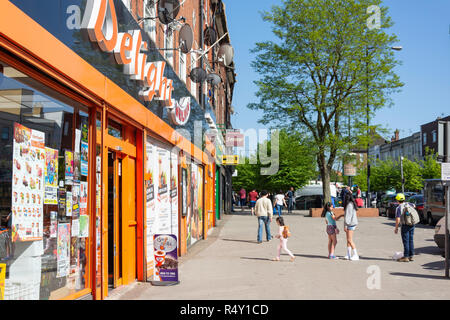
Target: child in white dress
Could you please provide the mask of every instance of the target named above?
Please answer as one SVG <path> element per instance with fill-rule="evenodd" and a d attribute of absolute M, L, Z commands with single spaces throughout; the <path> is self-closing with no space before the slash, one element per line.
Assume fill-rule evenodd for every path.
<path fill-rule="evenodd" d="M 295 257 L 292 253 L 287 247 L 287 243 L 288 239 L 287 239 L 290 235 L 290 233 L 287 226 L 285 226 L 283 217 L 278 217 L 277 216 L 276 221 L 279 226 L 279 230 L 278 234 L 275 235 L 275 237 L 280 239 L 280 242 L 278 246 L 278 252 L 277 257 L 272 259 L 272 261 L 280 261 L 280 259 L 281 249 L 282 249 L 287 253 L 289 254 L 291 258 L 290 260 L 292 263 L 295 259 Z"/>

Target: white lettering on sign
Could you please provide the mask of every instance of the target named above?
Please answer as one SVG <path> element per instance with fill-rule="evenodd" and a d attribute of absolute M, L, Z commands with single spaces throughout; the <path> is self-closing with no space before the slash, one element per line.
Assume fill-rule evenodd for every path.
<path fill-rule="evenodd" d="M 372 14 L 367 20 L 367 27 L 370 29 L 368 30 L 379 29 L 381 28 L 381 8 L 376 5 L 372 5 L 367 8 L 367 14 Z"/>
<path fill-rule="evenodd" d="M 102 51 L 109 52 L 113 54 L 117 64 L 124 65 L 123 72 L 133 80 L 137 81 L 142 87 L 139 93 L 139 97 L 148 102 L 154 100 L 164 101 L 169 110 L 170 118 L 176 125 L 184 125 L 188 120 L 190 113 L 190 98 L 186 97 L 177 102 L 172 99 L 173 85 L 173 81 L 163 76 L 166 65 L 165 61 L 148 62 L 146 54 L 140 51 L 145 51 L 149 48 L 147 42 L 143 40 L 141 30 L 130 30 L 127 32 L 118 32 L 118 23 L 113 0 L 88 0 L 81 25 L 81 29 L 86 30 L 89 36 L 90 41 L 96 42 Z"/>
<path fill-rule="evenodd" d="M 81 11 L 79 6 L 75 5 L 70 5 L 69 7 L 68 5 L 66 12 L 69 16 L 66 21 L 66 25 L 69 30 L 75 30 L 73 29 L 79 30 L 81 27 Z"/>

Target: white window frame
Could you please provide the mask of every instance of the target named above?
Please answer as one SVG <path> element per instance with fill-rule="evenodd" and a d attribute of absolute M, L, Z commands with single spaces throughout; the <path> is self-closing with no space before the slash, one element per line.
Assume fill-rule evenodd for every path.
<path fill-rule="evenodd" d="M 191 95 L 197 99 L 197 85 L 191 78 L 190 84 L 191 82 Z M 197 65 L 196 61 L 195 63 L 196 55 L 196 54 L 192 52 L 190 54 L 191 69 L 195 68 Z"/>
<path fill-rule="evenodd" d="M 144 29 L 147 33 L 151 40 L 155 43 L 156 43 L 156 19 L 145 19 L 144 22 Z M 152 17 L 153 18 L 157 16 L 156 3 L 154 0 L 144 0 L 144 18 L 148 18 Z M 148 4 L 148 3 L 153 1 L 153 7 L 152 5 L 149 9 Z"/>
<path fill-rule="evenodd" d="M 185 84 L 186 82 L 186 54 L 180 51 L 179 54 L 179 77 Z"/>
<path fill-rule="evenodd" d="M 174 37 L 174 33 L 172 29 L 167 26 L 165 26 L 164 33 L 164 48 L 173 49 L 174 47 L 173 43 Z M 174 62 L 174 54 L 173 50 L 164 50 L 164 57 L 173 68 Z"/>
<path fill-rule="evenodd" d="M 131 0 L 122 0 L 123 3 L 130 12 L 131 10 Z"/>

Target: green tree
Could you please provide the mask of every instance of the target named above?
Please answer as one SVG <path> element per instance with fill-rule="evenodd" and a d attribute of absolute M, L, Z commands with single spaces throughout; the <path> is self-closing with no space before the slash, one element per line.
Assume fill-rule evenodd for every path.
<path fill-rule="evenodd" d="M 233 177 L 233 189 L 236 191 L 243 187 L 247 190 L 255 189 L 259 191 L 263 189 L 274 192 L 281 190 L 286 191 L 291 187 L 297 189 L 307 184 L 309 180 L 315 176 L 315 172 L 314 157 L 309 153 L 310 144 L 304 141 L 299 133 L 289 133 L 285 130 L 279 131 L 279 156 L 278 171 L 272 175 L 261 175 L 261 169 L 263 166 L 255 154 L 252 159 L 257 161 L 250 161 L 251 159 L 246 159 L 245 163 L 241 164 L 236 167 L 238 173 L 237 177 Z M 258 148 L 264 148 L 264 150 L 268 150 L 268 154 L 272 154 L 271 147 L 272 142 L 268 140 L 259 145 Z"/>
<path fill-rule="evenodd" d="M 259 122 L 265 124 L 280 125 L 307 133 L 314 143 L 310 151 L 314 156 L 323 182 L 325 201 L 330 201 L 330 174 L 336 159 L 340 153 L 356 143 L 355 137 L 361 137 L 369 128 L 365 125 L 366 112 L 372 113 L 389 103 L 388 95 L 402 85 L 393 69 L 398 64 L 390 48 L 397 40 L 396 35 L 389 35 L 383 30 L 392 26 L 392 22 L 387 13 L 387 8 L 381 6 L 381 0 L 284 0 L 281 5 L 272 7 L 271 12 L 263 12 L 263 19 L 271 23 L 273 32 L 278 39 L 278 42 L 269 41 L 257 43 L 253 52 L 258 54 L 252 64 L 253 68 L 260 74 L 260 79 L 255 82 L 258 87 L 257 95 L 259 102 L 247 105 L 251 109 L 264 111 L 264 116 Z M 366 23 L 369 16 L 366 9 L 371 5 L 378 5 L 382 12 L 382 28 L 369 30 Z M 370 104 L 370 109 L 366 111 L 366 102 Z"/>
<path fill-rule="evenodd" d="M 437 155 L 436 153 L 432 153 L 428 148 L 425 150 L 425 154 L 426 154 L 424 158 L 420 163 L 422 167 L 422 174 L 421 174 L 423 179 L 440 179 L 441 177 L 441 166 L 437 161 Z"/>

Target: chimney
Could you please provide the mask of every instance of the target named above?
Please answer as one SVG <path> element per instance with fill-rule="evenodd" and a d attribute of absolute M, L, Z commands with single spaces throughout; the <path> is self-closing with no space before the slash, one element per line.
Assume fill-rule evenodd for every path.
<path fill-rule="evenodd" d="M 395 134 L 395 140 L 393 141 L 398 141 L 399 139 L 399 131 L 400 130 L 396 129 Z"/>

